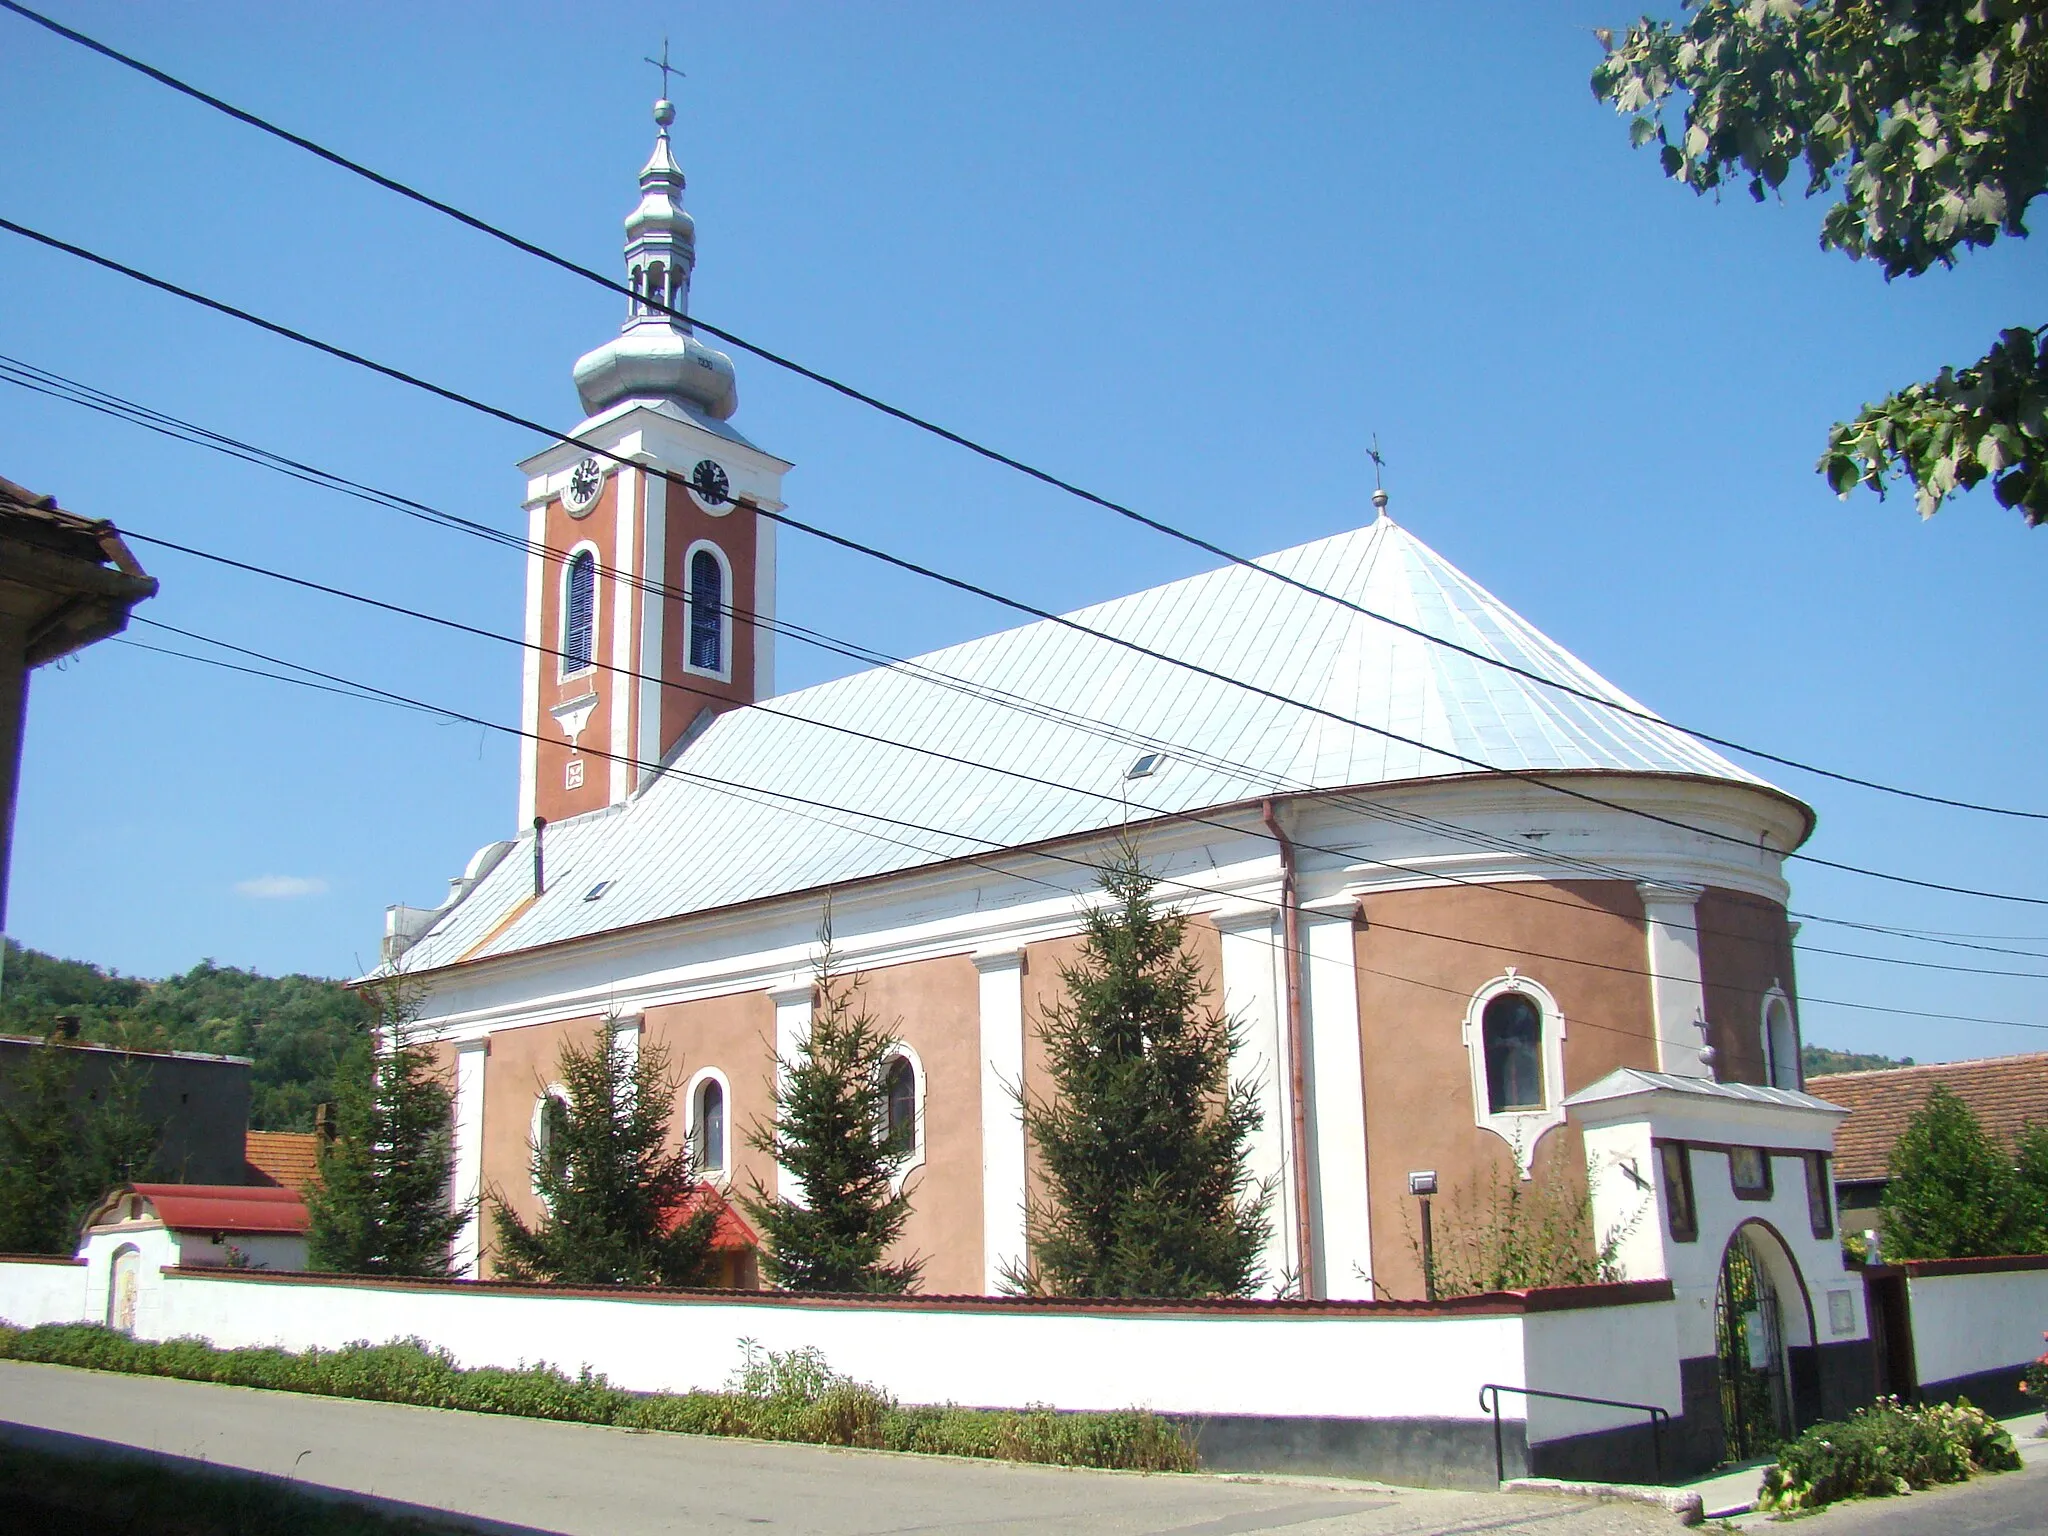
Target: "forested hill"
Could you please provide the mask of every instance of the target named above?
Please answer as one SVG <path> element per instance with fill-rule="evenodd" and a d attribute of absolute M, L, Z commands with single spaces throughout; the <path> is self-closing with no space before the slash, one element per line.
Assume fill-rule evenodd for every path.
<path fill-rule="evenodd" d="M 335 980 L 299 975 L 272 977 L 203 961 L 184 974 L 156 981 L 126 977 L 83 962 L 58 959 L 8 941 L 0 981 L 0 1034 L 45 1034 L 59 1015 L 77 1015 L 82 1039 L 143 1049 L 170 1049 L 252 1057 L 252 1129 L 311 1131 L 315 1104 L 333 1100 L 333 1076 L 340 1055 L 368 1021 L 360 999 Z"/>
<path fill-rule="evenodd" d="M 1802 1063 L 1805 1076 L 1809 1078 L 1831 1074 L 1895 1068 L 1916 1065 L 1913 1057 L 1898 1058 L 1840 1050 L 1819 1046 L 1807 1045 L 1802 1048 Z"/>

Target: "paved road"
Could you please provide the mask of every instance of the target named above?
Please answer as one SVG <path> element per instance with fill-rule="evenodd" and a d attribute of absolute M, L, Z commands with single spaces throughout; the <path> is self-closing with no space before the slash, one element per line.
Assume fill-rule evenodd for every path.
<path fill-rule="evenodd" d="M 2048 1462 L 2036 1460 L 2017 1472 L 1975 1478 L 1968 1484 L 1929 1490 L 1894 1499 L 1858 1501 L 1837 1505 L 1798 1522 L 1799 1536 L 1943 1536 L 2040 1536 L 2048 1531 Z"/>
<path fill-rule="evenodd" d="M 1250 1482 L 1195 1476 L 1140 1476 L 634 1432 L 0 1362 L 0 1421 L 251 1470 L 564 1536 L 638 1536 L 642 1533 L 787 1533 L 793 1536 L 1009 1536 L 1028 1532 L 1067 1536 L 1217 1536 L 1274 1531 L 1296 1536 L 1669 1536 L 1675 1525 L 1662 1510 L 1549 1497 L 1379 1490 L 1368 1485 Z"/>

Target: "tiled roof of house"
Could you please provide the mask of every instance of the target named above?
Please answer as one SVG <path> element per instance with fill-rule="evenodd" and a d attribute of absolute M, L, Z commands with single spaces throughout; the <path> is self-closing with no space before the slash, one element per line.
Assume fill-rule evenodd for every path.
<path fill-rule="evenodd" d="M 253 1185 L 272 1185 L 293 1191 L 303 1196 L 317 1179 L 317 1158 L 318 1136 L 309 1133 L 250 1131 L 246 1135 L 245 1158 L 249 1168 L 249 1183 Z"/>
<path fill-rule="evenodd" d="M 532 900 L 530 833 L 426 932 L 406 960 L 415 971 L 1114 827 L 1134 818 L 1181 815 L 1271 796 L 1502 770 L 1687 775 L 1771 788 L 1683 731 L 1547 687 L 1236 564 L 1077 611 L 1080 624 L 1265 690 L 1265 697 L 1046 620 L 832 681 L 722 714 L 658 777 L 623 806 L 550 825 L 545 834 L 549 890 Z M 1406 530 L 1385 517 L 1368 526 L 1261 558 L 1256 564 L 1531 674 L 1637 710 L 1629 698 Z M 1163 751 L 1155 772 L 1129 780 L 1135 759 Z M 853 738 L 808 722 L 886 733 L 888 740 Z"/>
<path fill-rule="evenodd" d="M 175 1232 L 301 1234 L 309 1230 L 310 1214 L 300 1198 L 290 1190 L 257 1186 L 197 1185 L 139 1183 L 118 1187 L 102 1203 L 88 1223 L 89 1227 L 121 1219 L 118 1213 L 129 1196 L 141 1197 L 144 1215 L 153 1216 Z"/>
<path fill-rule="evenodd" d="M 1834 1174 L 1837 1181 L 1858 1182 L 1886 1179 L 1892 1146 L 1937 1085 L 1946 1086 L 1966 1102 L 1991 1139 L 2010 1149 L 2018 1133 L 2029 1123 L 2048 1124 L 2048 1052 L 1828 1075 L 1808 1079 L 1811 1092 L 1852 1111 L 1837 1133 Z"/>

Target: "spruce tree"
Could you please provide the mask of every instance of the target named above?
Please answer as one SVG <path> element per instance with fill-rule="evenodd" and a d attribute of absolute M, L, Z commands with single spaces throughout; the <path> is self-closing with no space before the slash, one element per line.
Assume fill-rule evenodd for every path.
<path fill-rule="evenodd" d="M 338 1068 L 335 1081 L 335 1137 L 319 1146 L 319 1180 L 306 1196 L 311 1218 L 307 1263 L 316 1270 L 439 1278 L 450 1273 L 452 1243 L 470 1216 L 471 1205 L 451 1202 L 454 1156 L 452 1132 L 453 1094 L 447 1075 L 416 1028 L 417 994 L 402 978 L 363 989 L 376 1026 L 356 1040 Z"/>
<path fill-rule="evenodd" d="M 887 1073 L 899 1042 L 866 1007 L 858 979 L 837 975 L 827 916 L 816 974 L 816 1008 L 793 1060 L 778 1060 L 773 1122 L 750 1128 L 748 1141 L 791 1173 L 801 1186 L 801 1200 L 769 1193 L 756 1178 L 741 1203 L 768 1243 L 760 1264 L 768 1283 L 789 1291 L 898 1294 L 913 1289 L 923 1265 L 922 1258 L 887 1259 L 911 1211 L 908 1191 L 893 1187 L 906 1150 L 889 1136 Z"/>
<path fill-rule="evenodd" d="M 613 1020 L 600 1021 L 588 1044 L 565 1040 L 556 1065 L 567 1102 L 550 1097 L 544 1105 L 544 1133 L 534 1151 L 530 1174 L 546 1210 L 542 1220 L 530 1226 L 495 1191 L 489 1196 L 497 1234 L 497 1266 L 511 1278 L 584 1286 L 629 1284 L 692 1287 L 712 1283 L 718 1262 L 711 1242 L 723 1202 L 712 1196 L 688 1208 L 699 1179 L 692 1149 L 668 1143 L 677 1085 L 666 1049 L 650 1041 L 631 1054 L 622 1045 Z"/>
<path fill-rule="evenodd" d="M 1038 1028 L 1054 1093 L 1021 1099 L 1025 1123 L 1044 1170 L 1049 1197 L 1030 1207 L 1030 1265 L 1007 1278 L 1020 1291 L 1077 1296 L 1207 1297 L 1251 1294 L 1262 1281 L 1259 1256 L 1269 1230 L 1270 1188 L 1255 1184 L 1247 1166 L 1247 1141 L 1260 1122 L 1254 1083 L 1229 1083 L 1230 1057 L 1242 1040 L 1242 1028 L 1211 1006 L 1198 960 L 1186 946 L 1186 917 L 1154 899 L 1156 884 L 1132 847 L 1124 846 L 1101 877 L 1107 901 L 1088 911 L 1080 963 L 1060 967 L 1066 997 L 1045 1009 Z"/>
<path fill-rule="evenodd" d="M 2014 1162 L 1989 1140 L 1966 1103 L 1945 1086 L 1937 1086 L 1893 1146 L 1888 1180 L 1880 1209 L 1883 1257 L 1890 1260 L 1999 1256 L 2028 1251 L 2036 1239 L 2027 1195 Z"/>

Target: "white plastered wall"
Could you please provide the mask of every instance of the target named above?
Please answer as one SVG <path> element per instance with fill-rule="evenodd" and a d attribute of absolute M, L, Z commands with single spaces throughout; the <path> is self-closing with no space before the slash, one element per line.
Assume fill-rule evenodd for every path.
<path fill-rule="evenodd" d="M 1024 1068 L 1024 1024 L 1022 998 L 1023 952 L 1021 947 L 984 950 L 973 956 L 978 975 L 984 1292 L 995 1295 L 1003 1289 L 1005 1270 L 1022 1269 L 1028 1258 L 1026 1162 L 1026 1138 L 1018 1096 Z"/>
<path fill-rule="evenodd" d="M 1232 1086 L 1249 1082 L 1257 1087 L 1260 1122 L 1247 1147 L 1250 1176 L 1272 1192 L 1267 1208 L 1269 1228 L 1261 1263 L 1265 1273 L 1263 1295 L 1295 1294 L 1290 1282 L 1299 1272 L 1291 1139 L 1290 1075 L 1284 1035 L 1285 987 L 1281 928 L 1273 907 L 1261 904 L 1248 910 L 1218 915 L 1225 1012 L 1242 1026 L 1243 1040 L 1230 1065 Z"/>

